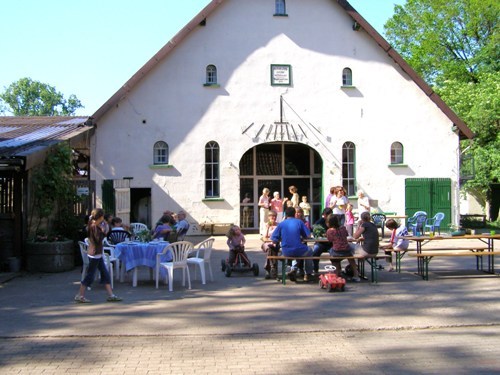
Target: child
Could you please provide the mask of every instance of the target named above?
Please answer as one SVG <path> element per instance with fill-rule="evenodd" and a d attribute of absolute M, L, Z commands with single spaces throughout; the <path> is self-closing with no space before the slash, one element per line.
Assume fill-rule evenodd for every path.
<path fill-rule="evenodd" d="M 291 195 L 292 193 L 292 197 L 289 201 L 288 198 L 284 198 L 284 200 L 283 201 L 287 203 L 287 208 L 289 205 L 288 201 L 289 202 L 291 202 L 291 206 L 295 208 L 298 207 L 299 207 L 299 197 L 298 190 L 296 186 L 293 185 L 289 187 L 289 191 Z"/>
<path fill-rule="evenodd" d="M 346 207 L 345 220 L 345 226 L 349 236 L 352 237 L 353 235 L 353 228 L 355 219 L 352 210 L 354 209 L 353 208 L 352 204 L 348 203 Z"/>
<path fill-rule="evenodd" d="M 261 247 L 262 251 L 270 255 L 278 255 L 279 249 L 279 244 L 277 245 L 270 241 L 271 236 L 273 231 L 277 228 L 277 213 L 273 211 L 270 211 L 269 216 L 269 220 L 266 226 L 266 235 L 261 239 L 264 241 Z M 264 268 L 266 271 L 265 279 L 277 278 L 277 260 L 270 260 L 266 259 L 266 262 Z"/>
<path fill-rule="evenodd" d="M 312 229 L 310 224 L 305 218 L 304 211 L 302 208 L 298 207 L 296 208 L 295 209 L 296 213 L 295 214 L 295 218 L 299 219 L 304 222 L 305 225 L 308 230 L 311 231 L 311 229 Z"/>
<path fill-rule="evenodd" d="M 287 206 L 284 208 L 292 207 L 293 209 L 293 202 L 291 200 L 287 200 L 287 198 L 284 198 L 283 203 Z M 285 219 L 285 211 L 283 211 L 282 221 L 283 220 Z"/>
<path fill-rule="evenodd" d="M 283 215 L 283 201 L 280 197 L 280 193 L 276 191 L 273 193 L 273 197 L 271 200 L 270 205 L 270 209 L 276 213 L 276 218 L 278 223 L 282 221 Z"/>
<path fill-rule="evenodd" d="M 310 224 L 311 224 L 310 219 L 310 213 L 311 207 L 309 203 L 308 204 L 307 196 L 302 196 L 302 201 L 299 205 L 299 207 L 303 209 L 304 215 L 305 220 Z"/>
<path fill-rule="evenodd" d="M 391 238 L 389 244 L 381 247 L 381 249 L 406 250 L 408 249 L 409 244 L 409 240 L 402 237 L 409 234 L 407 229 L 405 226 L 401 226 L 393 219 L 389 219 L 386 223 L 386 228 L 392 230 Z M 386 260 L 389 266 L 388 271 L 390 272 L 394 271 L 392 260 L 392 251 L 385 251 L 386 256 L 387 254 Z"/>
<path fill-rule="evenodd" d="M 227 234 L 228 239 L 227 244 L 229 248 L 229 254 L 228 263 L 231 267 L 235 263 L 236 257 L 238 253 L 242 254 L 244 259 L 247 260 L 248 258 L 245 253 L 244 247 L 246 240 L 244 236 L 241 231 L 240 227 L 236 225 L 232 225 L 229 230 Z M 248 266 L 252 266 L 249 263 Z"/>
<path fill-rule="evenodd" d="M 330 214 L 327 219 L 327 224 L 328 228 L 327 233 L 327 237 L 328 241 L 332 242 L 332 248 L 329 254 L 333 257 L 352 256 L 353 252 L 353 247 L 349 243 L 347 239 L 348 236 L 346 228 L 340 224 L 338 215 Z M 353 272 L 352 281 L 359 282 L 360 280 L 356 263 L 354 259 L 348 259 L 350 265 Z M 336 268 L 335 273 L 340 277 L 341 261 L 332 261 L 332 263 Z"/>

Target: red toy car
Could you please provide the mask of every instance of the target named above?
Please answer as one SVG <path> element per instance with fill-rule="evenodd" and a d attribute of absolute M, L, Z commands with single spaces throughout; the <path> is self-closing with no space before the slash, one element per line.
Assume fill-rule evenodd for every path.
<path fill-rule="evenodd" d="M 319 280 L 319 285 L 321 289 L 326 288 L 327 292 L 338 291 L 344 291 L 345 289 L 346 280 L 344 278 L 340 277 L 335 274 L 336 267 L 332 265 L 324 266 L 328 273 L 320 275 Z"/>

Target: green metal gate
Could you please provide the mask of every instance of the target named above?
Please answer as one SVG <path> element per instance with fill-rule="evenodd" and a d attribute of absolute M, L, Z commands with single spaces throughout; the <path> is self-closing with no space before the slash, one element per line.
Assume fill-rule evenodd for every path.
<path fill-rule="evenodd" d="M 441 224 L 441 228 L 447 229 L 451 220 L 451 179 L 447 178 L 410 178 L 405 180 L 405 213 L 408 217 L 412 216 L 417 211 L 426 211 L 429 217 L 433 217 L 438 212 L 444 212 L 445 218 Z"/>

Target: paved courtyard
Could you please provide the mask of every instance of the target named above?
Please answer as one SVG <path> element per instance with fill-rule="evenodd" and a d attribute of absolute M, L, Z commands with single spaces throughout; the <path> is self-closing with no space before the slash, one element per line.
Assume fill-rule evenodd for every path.
<path fill-rule="evenodd" d="M 215 280 L 203 286 L 199 280 L 193 282 L 193 290 L 184 289 L 177 274 L 173 293 L 162 282 L 157 290 L 146 269 L 141 271 L 138 288 L 132 288 L 130 276 L 126 283 L 115 283 L 115 292 L 125 299 L 120 303 L 106 303 L 104 288 L 97 283 L 86 296 L 93 301 L 88 305 L 75 304 L 72 300 L 78 288 L 80 270 L 56 274 L 22 274 L 0 285 L 0 373 L 5 374 L 132 374 L 351 374 L 355 372 L 366 374 L 489 374 L 500 371 L 500 280 L 498 276 L 476 272 L 474 258 L 432 260 L 429 282 L 415 275 L 416 259 L 403 258 L 402 273 L 380 271 L 378 285 L 369 282 L 349 283 L 345 293 L 328 293 L 315 283 L 288 283 L 284 286 L 277 282 L 248 274 L 235 274 L 227 279 L 220 270 L 220 262 L 227 254 L 224 236 L 217 236 L 212 261 Z M 260 242 L 256 235 L 247 235 L 250 260 L 262 266 L 265 255 L 259 250 Z"/>

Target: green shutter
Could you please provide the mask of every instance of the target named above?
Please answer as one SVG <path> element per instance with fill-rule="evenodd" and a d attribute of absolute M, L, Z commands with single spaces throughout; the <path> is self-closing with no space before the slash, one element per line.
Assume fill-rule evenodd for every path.
<path fill-rule="evenodd" d="M 115 214 L 115 202 L 114 195 L 113 180 L 104 180 L 102 184 L 102 194 L 103 206 L 104 212 L 111 213 Z"/>

